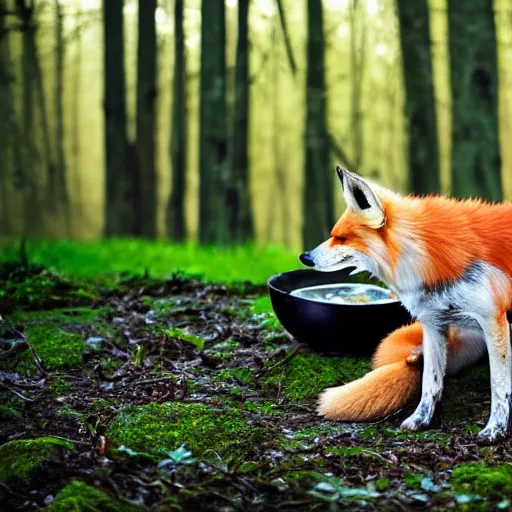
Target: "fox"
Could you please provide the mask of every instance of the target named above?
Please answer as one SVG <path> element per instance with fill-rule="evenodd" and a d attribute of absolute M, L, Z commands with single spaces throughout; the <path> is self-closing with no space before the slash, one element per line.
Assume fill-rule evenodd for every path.
<path fill-rule="evenodd" d="M 362 378 L 339 387 L 325 389 L 319 397 L 317 413 L 327 419 L 346 422 L 374 421 L 391 416 L 406 407 L 416 395 L 420 399 L 414 412 L 401 423 L 401 429 L 416 431 L 428 428 L 443 394 L 445 376 L 458 373 L 488 355 L 490 373 L 491 401 L 487 424 L 477 435 L 478 440 L 492 443 L 509 435 L 512 374 L 510 332 L 507 313 L 512 307 L 512 204 L 487 202 L 481 199 L 458 199 L 441 195 L 399 194 L 337 165 L 336 173 L 341 183 L 346 209 L 333 227 L 329 238 L 313 249 L 298 256 L 304 265 L 323 272 L 354 268 L 349 274 L 367 272 L 385 284 L 400 300 L 412 316 L 412 323 L 399 328 L 380 342 L 372 358 L 372 370 Z"/>

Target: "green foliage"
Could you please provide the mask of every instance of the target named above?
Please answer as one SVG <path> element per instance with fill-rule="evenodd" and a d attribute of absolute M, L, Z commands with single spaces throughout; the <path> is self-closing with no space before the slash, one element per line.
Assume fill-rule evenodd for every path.
<path fill-rule="evenodd" d="M 482 462 L 475 462 L 467 464 L 461 465 L 453 470 L 451 481 L 454 490 L 460 492 L 467 494 L 476 494 L 485 497 L 498 499 L 504 496 L 512 496 L 512 465 L 504 464 L 492 466 Z"/>
<path fill-rule="evenodd" d="M 108 435 L 117 446 L 123 445 L 135 451 L 148 454 L 154 458 L 162 457 L 184 444 L 196 456 L 204 456 L 208 450 L 213 450 L 223 456 L 239 458 L 250 452 L 263 440 L 264 434 L 263 429 L 250 425 L 243 413 L 235 410 L 215 410 L 201 404 L 165 403 L 163 404 L 150 404 L 145 406 L 129 407 L 119 413 L 109 428 Z"/>
<path fill-rule="evenodd" d="M 104 492 L 79 481 L 73 481 L 61 490 L 57 495 L 55 499 L 47 509 L 47 512 L 119 512 L 123 511 L 130 512 L 142 509 L 129 504 L 121 504 Z"/>
<path fill-rule="evenodd" d="M 31 471 L 40 466 L 44 461 L 53 460 L 59 460 L 65 450 L 69 451 L 75 449 L 71 443 L 52 437 L 42 437 L 37 439 L 25 440 L 17 440 L 8 442 L 0 447 L 0 481 L 6 481 L 12 478 L 17 478 L 24 479 L 28 477 Z"/>
<path fill-rule="evenodd" d="M 276 389 L 280 388 L 282 393 L 288 398 L 294 400 L 301 400 L 316 397 L 324 388 L 341 385 L 361 377 L 370 370 L 370 359 L 358 359 L 347 357 L 340 358 L 324 356 L 311 352 L 297 354 L 287 363 L 279 366 L 272 370 L 271 374 L 264 378 L 266 385 Z"/>
<path fill-rule="evenodd" d="M 204 341 L 201 337 L 186 333 L 182 330 L 178 328 L 174 328 L 165 331 L 168 336 L 194 345 L 200 350 L 204 348 Z"/>
<path fill-rule="evenodd" d="M 282 327 L 273 310 L 270 298 L 267 294 L 256 299 L 251 309 L 252 313 L 259 316 L 262 320 L 260 327 L 270 330 L 277 331 L 282 331 Z"/>
<path fill-rule="evenodd" d="M 130 239 L 108 239 L 93 242 L 42 241 L 28 244 L 28 255 L 31 262 L 74 276 L 96 276 L 104 274 L 118 274 L 122 273 L 141 274 L 148 269 L 153 277 L 168 277 L 174 272 L 183 271 L 190 275 L 198 275 L 209 281 L 232 283 L 238 281 L 248 281 L 256 283 L 264 283 L 273 274 L 300 267 L 296 253 L 281 248 L 268 246 L 260 248 L 252 245 L 236 246 L 227 248 L 201 247 L 193 243 L 179 244 Z M 13 244 L 12 249 L 0 254 L 0 261 L 11 261 L 17 258 L 17 244 Z"/>

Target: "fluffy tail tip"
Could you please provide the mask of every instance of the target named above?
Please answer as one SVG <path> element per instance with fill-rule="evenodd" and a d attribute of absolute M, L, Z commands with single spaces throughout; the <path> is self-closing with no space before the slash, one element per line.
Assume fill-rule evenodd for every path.
<path fill-rule="evenodd" d="M 330 388 L 323 391 L 319 398 L 317 410 L 318 414 L 330 420 L 353 422 L 375 421 L 386 417 L 397 412 L 407 404 L 419 388 L 421 377 L 421 370 L 416 366 L 410 365 L 403 361 L 377 368 L 363 377 L 340 387 Z"/>

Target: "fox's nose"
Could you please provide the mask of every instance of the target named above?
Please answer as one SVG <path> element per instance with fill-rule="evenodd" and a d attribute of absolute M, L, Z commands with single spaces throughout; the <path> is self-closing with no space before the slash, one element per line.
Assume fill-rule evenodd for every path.
<path fill-rule="evenodd" d="M 305 252 L 301 254 L 299 258 L 301 262 L 305 265 L 310 267 L 314 267 L 315 265 L 314 261 L 309 252 Z"/>

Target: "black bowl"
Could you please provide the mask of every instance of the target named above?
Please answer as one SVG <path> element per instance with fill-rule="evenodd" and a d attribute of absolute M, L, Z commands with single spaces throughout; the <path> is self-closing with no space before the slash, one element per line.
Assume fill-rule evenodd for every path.
<path fill-rule="evenodd" d="M 272 276 L 267 283 L 273 308 L 278 319 L 286 330 L 298 341 L 307 345 L 316 352 L 358 356 L 372 354 L 380 341 L 395 329 L 411 322 L 411 316 L 399 300 L 382 303 L 348 304 L 324 303 L 290 295 L 292 291 L 301 288 L 326 284 L 361 282 L 361 275 L 349 276 L 351 269 L 346 269 L 341 271 L 326 273 L 313 270 L 295 270 Z"/>

